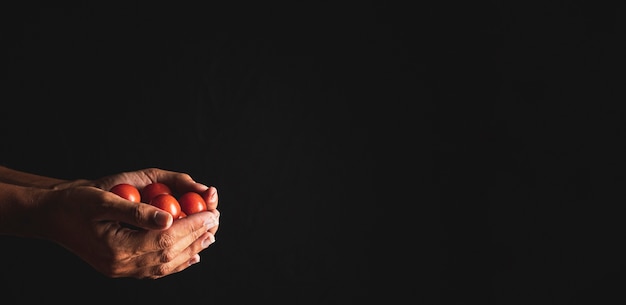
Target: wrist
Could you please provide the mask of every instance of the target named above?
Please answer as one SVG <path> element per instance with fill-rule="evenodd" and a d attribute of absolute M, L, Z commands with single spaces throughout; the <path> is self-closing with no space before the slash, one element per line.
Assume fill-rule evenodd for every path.
<path fill-rule="evenodd" d="M 39 209 L 42 205 L 42 200 L 52 191 L 33 187 L 29 187 L 0 183 L 0 234 L 10 235 L 24 237 L 37 237 L 41 236 L 41 224 L 38 219 L 41 214 L 46 212 Z"/>

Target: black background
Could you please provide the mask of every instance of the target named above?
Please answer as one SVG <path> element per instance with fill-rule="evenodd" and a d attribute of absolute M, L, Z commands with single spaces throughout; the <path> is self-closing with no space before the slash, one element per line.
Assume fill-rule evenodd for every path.
<path fill-rule="evenodd" d="M 157 281 L 103 278 L 63 249 L 41 241 L 3 238 L 3 293 L 27 304 L 53 300 L 83 301 L 234 304 L 265 302 L 292 304 L 350 304 L 361 302 L 402 300 L 414 304 L 585 304 L 624 299 L 623 226 L 624 202 L 624 64 L 625 6 L 576 1 L 558 4 L 543 1 L 419 4 L 323 2 L 315 3 L 229 1 L 199 5 L 145 2 L 85 4 L 2 4 L 4 69 L 1 113 L 2 163 L 21 170 L 68 179 L 89 178 L 152 166 L 189 173 L 197 180 L 219 188 L 221 220 L 216 243 L 202 253 L 202 263 Z"/>

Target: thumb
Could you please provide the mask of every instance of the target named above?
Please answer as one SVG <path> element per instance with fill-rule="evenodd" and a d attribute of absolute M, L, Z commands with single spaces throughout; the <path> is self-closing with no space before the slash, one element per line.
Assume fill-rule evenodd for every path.
<path fill-rule="evenodd" d="M 153 208 L 147 214 L 148 218 L 144 220 L 145 219 L 140 219 L 137 225 L 142 228 L 147 229 L 163 230 L 168 228 L 172 225 L 173 221 L 173 216 L 168 212 L 163 211 L 156 209 L 158 208 Z"/>
<path fill-rule="evenodd" d="M 152 230 L 163 230 L 169 228 L 173 222 L 173 216 L 168 212 L 160 209 L 152 205 L 144 203 L 137 203 L 125 200 L 121 200 L 125 203 L 115 205 L 116 209 L 109 209 L 109 218 L 134 227 Z"/>

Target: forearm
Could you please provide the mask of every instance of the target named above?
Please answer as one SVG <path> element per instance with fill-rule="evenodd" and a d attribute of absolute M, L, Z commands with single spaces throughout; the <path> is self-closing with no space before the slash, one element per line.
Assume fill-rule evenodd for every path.
<path fill-rule="evenodd" d="M 50 190 L 22 186 L 0 182 L 0 235 L 8 235 L 30 237 L 38 236 L 38 228 L 39 224 L 36 218 L 39 213 L 37 208 L 45 192 L 50 192 Z"/>
<path fill-rule="evenodd" d="M 0 166 L 0 182 L 22 186 L 26 186 L 33 187 L 50 189 L 54 188 L 60 184 L 67 182 L 67 180 L 60 179 L 49 177 L 28 173 L 5 167 L 6 166 Z"/>
<path fill-rule="evenodd" d="M 84 179 L 68 180 L 44 176 L 20 171 L 3 166 L 0 165 L 0 183 L 13 184 L 13 185 L 36 188 L 43 189 L 62 189 L 74 186 L 89 185 L 93 185 L 92 181 Z"/>

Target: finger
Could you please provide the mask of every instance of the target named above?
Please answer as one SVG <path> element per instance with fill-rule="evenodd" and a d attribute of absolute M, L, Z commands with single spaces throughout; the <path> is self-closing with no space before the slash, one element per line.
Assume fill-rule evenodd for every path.
<path fill-rule="evenodd" d="M 135 277 L 154 278 L 158 278 L 181 271 L 200 261 L 199 252 L 205 249 L 215 242 L 215 236 L 210 232 L 205 231 L 208 225 L 201 224 L 197 230 L 191 235 L 197 236 L 190 245 L 182 241 L 176 244 L 178 246 L 185 245 L 182 250 L 175 246 L 161 251 L 155 251 L 146 253 L 134 259 L 137 271 Z M 175 227 L 169 230 L 176 230 Z"/>
<path fill-rule="evenodd" d="M 200 257 L 199 252 L 205 249 L 215 242 L 215 238 L 213 234 L 209 232 L 206 232 L 202 235 L 184 251 L 184 254 L 179 255 L 176 260 L 174 260 L 169 264 L 176 267 L 170 273 L 174 273 L 182 271 L 186 269 L 192 265 L 200 262 Z"/>
<path fill-rule="evenodd" d="M 208 232 L 210 232 L 215 235 L 216 235 L 219 227 L 219 225 L 216 225 L 216 226 L 208 230 Z"/>
<path fill-rule="evenodd" d="M 174 232 L 179 237 L 177 242 L 168 249 L 165 249 L 166 253 L 165 257 L 176 257 L 177 259 L 173 265 L 183 264 L 183 260 L 191 259 L 191 257 L 215 241 L 215 235 L 208 230 L 217 226 L 219 221 L 214 213 L 205 212 L 201 212 L 186 217 L 182 219 L 177 220 L 167 232 Z"/>
<path fill-rule="evenodd" d="M 200 193 L 210 188 L 204 184 L 196 182 L 189 174 L 185 173 L 153 168 L 145 170 L 145 174 L 149 177 L 152 182 L 160 182 L 166 184 L 171 187 L 174 192 L 181 193 L 187 192 L 191 191 Z"/>
<path fill-rule="evenodd" d="M 214 186 L 212 186 L 202 193 L 206 203 L 207 203 L 207 209 L 210 210 L 214 210 L 217 208 L 218 204 L 218 200 L 219 198 L 217 190 Z"/>
<path fill-rule="evenodd" d="M 173 218 L 171 214 L 147 203 L 138 203 L 126 200 L 112 193 L 105 193 L 106 197 L 102 206 L 98 217 L 101 220 L 116 221 L 140 228 L 151 230 L 163 230 L 169 228 L 173 222 Z"/>
<path fill-rule="evenodd" d="M 199 253 L 201 251 L 207 247 L 215 241 L 215 239 L 211 233 L 205 232 L 198 240 L 188 247 L 188 249 L 179 255 L 173 260 L 163 264 L 159 265 L 141 268 L 137 273 L 142 275 L 136 277 L 156 279 L 169 275 L 180 272 L 201 261 Z"/>
<path fill-rule="evenodd" d="M 215 235 L 216 233 L 219 228 L 219 224 L 220 214 L 219 210 L 215 209 L 216 210 L 206 211 L 213 214 L 217 219 L 217 224 L 214 226 L 208 229 L 208 231 Z"/>
<path fill-rule="evenodd" d="M 205 212 L 200 212 L 174 221 L 169 229 L 162 231 L 145 231 L 145 237 L 139 237 L 149 241 L 150 246 L 144 244 L 143 249 L 137 249 L 143 251 L 155 252 L 164 250 L 163 257 L 175 257 L 186 249 L 195 242 L 211 228 L 217 226 L 219 220 L 215 213 Z"/>
<path fill-rule="evenodd" d="M 117 232 L 127 234 L 128 244 L 132 245 L 132 249 L 129 250 L 130 253 L 140 253 L 133 260 L 136 267 L 142 267 L 146 268 L 162 264 L 168 263 L 181 255 L 185 256 L 178 259 L 174 265 L 178 266 L 183 260 L 191 258 L 192 253 L 185 252 L 193 243 L 197 243 L 200 238 L 207 233 L 207 231 L 217 225 L 218 220 L 214 213 L 206 212 L 200 212 L 175 221 L 169 229 L 165 230 L 120 230 Z"/>
<path fill-rule="evenodd" d="M 181 251 L 189 247 L 192 243 L 196 242 L 199 238 L 211 229 L 219 225 L 219 219 L 218 214 L 206 211 L 196 213 L 175 221 L 170 230 L 171 231 L 179 229 L 179 234 L 183 234 L 182 235 L 178 244 L 174 245 L 173 249 Z"/>

